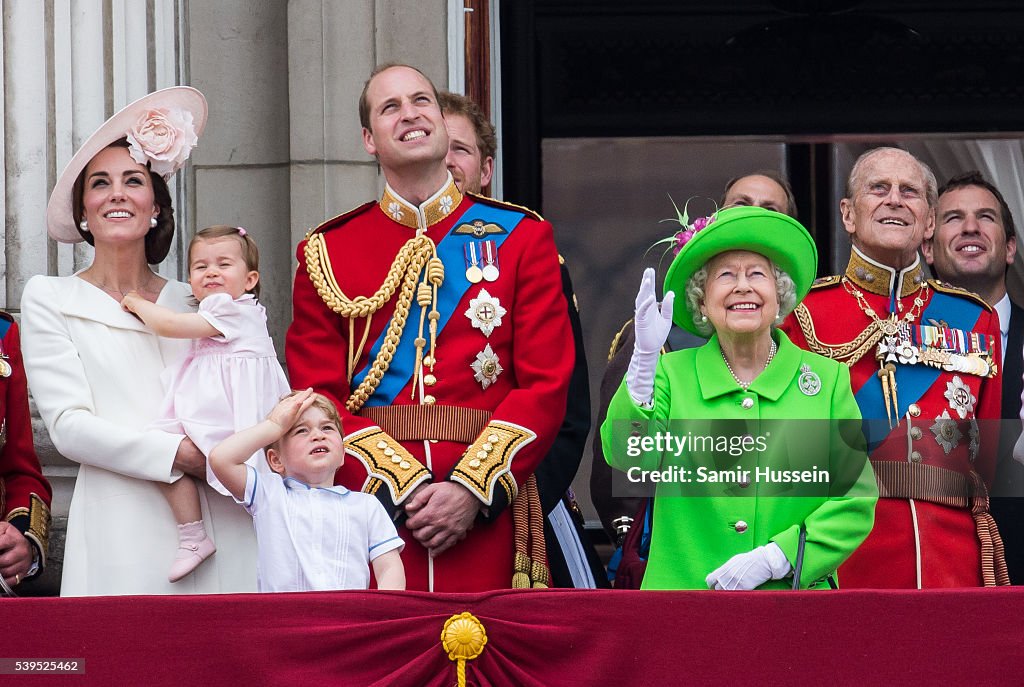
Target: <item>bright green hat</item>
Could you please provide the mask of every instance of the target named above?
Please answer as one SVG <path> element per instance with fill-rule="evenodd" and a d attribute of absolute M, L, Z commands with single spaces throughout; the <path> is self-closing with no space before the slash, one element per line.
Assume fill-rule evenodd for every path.
<path fill-rule="evenodd" d="M 796 220 L 784 214 L 754 206 L 730 207 L 718 211 L 713 220 L 702 229 L 692 233 L 692 237 L 684 244 L 670 266 L 664 282 L 664 292 L 674 291 L 676 295 L 673 316 L 674 323 L 690 332 L 701 335 L 696 329 L 692 314 L 687 308 L 685 294 L 686 287 L 692 275 L 718 254 L 733 250 L 745 250 L 764 255 L 794 280 L 798 303 L 806 296 L 816 275 L 818 259 L 817 249 L 807 230 Z"/>

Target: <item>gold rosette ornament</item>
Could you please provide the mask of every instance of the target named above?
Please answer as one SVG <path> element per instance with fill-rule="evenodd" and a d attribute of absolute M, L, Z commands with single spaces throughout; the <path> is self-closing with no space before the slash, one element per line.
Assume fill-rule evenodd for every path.
<path fill-rule="evenodd" d="M 487 642 L 486 632 L 482 622 L 468 612 L 452 616 L 445 622 L 441 635 L 442 646 L 451 661 L 457 662 L 457 674 L 459 687 L 466 687 L 466 661 L 477 658 L 483 651 Z"/>

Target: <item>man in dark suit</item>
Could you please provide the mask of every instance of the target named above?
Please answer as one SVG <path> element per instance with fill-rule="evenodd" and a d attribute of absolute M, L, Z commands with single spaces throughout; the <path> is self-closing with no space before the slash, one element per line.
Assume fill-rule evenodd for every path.
<path fill-rule="evenodd" d="M 1011 584 L 1024 584 L 1024 497 L 1024 465 L 1013 458 L 1013 448 L 1021 431 L 1020 419 L 1022 380 L 1024 369 L 1024 310 L 1010 299 L 1006 286 L 1006 272 L 1016 256 L 1016 243 L 1013 217 L 1001 193 L 976 170 L 952 177 L 939 191 L 937 219 L 934 235 L 921 246 L 925 258 L 939 279 L 977 293 L 997 311 L 1000 321 L 1003 378 L 999 454 L 990 507 L 1003 539 Z"/>

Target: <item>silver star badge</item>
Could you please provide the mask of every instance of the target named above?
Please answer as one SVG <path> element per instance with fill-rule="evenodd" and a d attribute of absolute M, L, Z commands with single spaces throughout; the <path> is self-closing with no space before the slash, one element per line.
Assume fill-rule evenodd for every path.
<path fill-rule="evenodd" d="M 474 377 L 481 385 L 483 389 L 487 389 L 492 383 L 494 383 L 503 370 L 499 362 L 498 356 L 494 353 L 489 344 L 487 344 L 482 352 L 478 353 L 475 361 L 471 363 L 471 367 L 474 371 Z"/>
<path fill-rule="evenodd" d="M 464 314 L 470 320 L 473 327 L 481 330 L 484 335 L 489 337 L 495 328 L 501 326 L 503 316 L 507 314 L 507 310 L 501 306 L 499 299 L 491 296 L 485 289 L 481 289 L 477 297 L 471 300 L 469 307 Z"/>
<path fill-rule="evenodd" d="M 944 396 L 949 402 L 951 408 L 956 411 L 958 415 L 961 419 L 965 419 L 969 414 L 973 414 L 974 409 L 977 399 L 972 393 L 970 389 L 962 380 L 959 376 L 954 376 L 952 381 L 947 382 L 947 386 Z"/>
<path fill-rule="evenodd" d="M 953 450 L 963 436 L 958 427 L 956 422 L 950 416 L 948 410 L 943 410 L 943 414 L 936 418 L 935 422 L 930 428 L 934 435 L 937 442 L 943 449 L 947 455 Z"/>

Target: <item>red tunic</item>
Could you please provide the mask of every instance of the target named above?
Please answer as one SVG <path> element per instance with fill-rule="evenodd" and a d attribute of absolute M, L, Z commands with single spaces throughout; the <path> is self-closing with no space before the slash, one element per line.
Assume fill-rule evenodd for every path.
<path fill-rule="evenodd" d="M 0 311 L 0 342 L 3 358 L 0 371 L 9 373 L 0 377 L 0 415 L 4 429 L 0 436 L 0 515 L 19 529 L 38 551 L 40 563 L 45 561 L 50 522 L 51 486 L 43 475 L 34 449 L 25 374 L 22 358 L 18 328 L 9 314 Z"/>
<path fill-rule="evenodd" d="M 391 512 L 401 515 L 400 506 L 419 482 L 455 479 L 480 498 L 486 509 L 464 540 L 432 560 L 404 527 L 398 528 L 407 545 L 402 555 L 409 590 L 476 591 L 511 587 L 514 545 L 511 511 L 505 507 L 548 450 L 564 417 L 568 384 L 574 361 L 574 350 L 551 225 L 531 212 L 487 199 L 463 197 L 451 182 L 417 209 L 388 190 L 378 204 L 368 204 L 321 225 L 298 247 L 298 268 L 294 288 L 294 318 L 287 335 L 286 355 L 293 388 L 311 387 L 335 400 L 342 415 L 348 456 L 337 480 L 349 488 L 373 491 Z M 464 294 L 457 287 L 457 303 L 437 337 L 433 371 L 424 367 L 422 384 L 395 372 L 401 354 L 409 370 L 415 352 L 399 350 L 380 387 L 393 382 L 399 393 L 382 403 L 376 390 L 365 405 L 456 407 L 490 412 L 490 420 L 478 435 L 457 440 L 394 440 L 370 418 L 347 412 L 344 405 L 352 390 L 346 374 L 351 321 L 326 305 L 318 269 L 308 270 L 306 245 L 318 235 L 330 264 L 321 271 L 332 274 L 345 298 L 373 295 L 382 285 L 401 248 L 417 233 L 416 225 L 426 227 L 425 235 L 438 245 L 454 228 L 458 250 L 441 253 L 446 282 L 463 282 Z M 464 280 L 467 269 L 461 244 L 470 232 L 465 220 L 495 208 L 504 212 L 501 221 L 473 240 L 478 258 L 487 239 L 502 239 L 497 252 L 498 279 L 471 284 Z M 505 311 L 488 337 L 465 313 L 484 291 Z M 367 343 L 354 368 L 366 368 L 372 346 L 391 321 L 398 296 L 392 296 L 371 318 Z M 488 346 L 502 371 L 486 377 L 472 367 Z M 420 321 L 420 308 L 414 301 L 404 329 L 415 337 Z M 365 319 L 353 319 L 355 345 L 362 338 Z"/>
<path fill-rule="evenodd" d="M 889 426 L 875 345 L 870 346 L 851 368 L 851 384 L 869 431 L 870 455 L 880 486 L 874 529 L 862 545 L 839 570 L 842 588 L 900 588 L 981 586 L 983 547 L 971 508 L 987 510 L 987 499 L 979 483 L 991 486 L 995 466 L 996 426 L 1000 408 L 1000 377 L 941 370 L 910 360 L 895 362 L 897 410 L 892 410 L 892 430 Z M 900 290 L 898 319 L 915 312 L 914 324 L 942 324 L 956 309 L 959 324 L 948 326 L 983 336 L 995 361 L 1000 361 L 998 315 L 977 297 L 932 281 L 924 293 L 918 289 L 924 281 L 919 262 L 898 274 L 865 259 L 854 249 L 844 283 L 836 276 L 819 281 L 802 304 L 813 326 L 813 337 L 807 322 L 791 314 L 781 326 L 797 345 L 814 351 L 809 338 L 833 347 L 852 341 L 870 327 L 872 319 L 864 310 L 864 303 L 884 320 L 890 312 L 890 297 L 879 292 Z M 899 476 L 915 485 L 909 489 L 917 498 L 885 497 L 885 481 L 897 493 Z M 915 306 L 914 299 L 924 294 L 923 306 Z M 860 306 L 853 290 L 861 292 L 863 301 Z"/>

